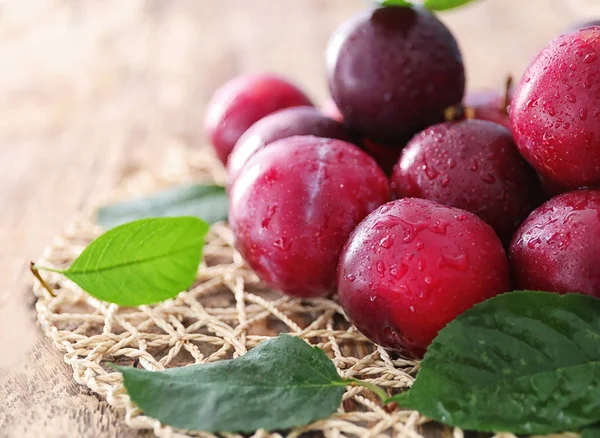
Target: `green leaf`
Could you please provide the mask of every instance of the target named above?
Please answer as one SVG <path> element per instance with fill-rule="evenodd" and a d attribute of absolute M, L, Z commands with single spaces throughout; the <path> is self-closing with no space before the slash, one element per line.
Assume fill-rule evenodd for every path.
<path fill-rule="evenodd" d="M 253 432 L 258 429 L 281 430 L 304 425 L 329 416 L 339 407 L 345 386 L 349 384 L 340 377 L 332 361 L 317 347 L 311 347 L 299 338 L 283 334 L 278 337 L 264 341 L 244 355 L 236 359 L 153 372 L 127 367 L 114 367 L 123 374 L 125 387 L 129 395 L 145 414 L 172 426 L 185 429 L 212 432 Z"/>
<path fill-rule="evenodd" d="M 600 420 L 600 300 L 580 294 L 561 295 L 543 292 L 514 292 L 501 295 L 478 305 L 458 317 L 442 330 L 428 349 L 415 382 L 406 396 L 388 399 L 441 422 L 467 429 L 485 432 L 510 432 L 518 434 L 543 434 L 577 429 Z"/>
<path fill-rule="evenodd" d="M 452 9 L 469 3 L 474 0 L 423 0 L 422 5 L 427 9 L 434 11 L 439 11 Z M 420 3 L 415 1 L 413 2 L 406 0 L 376 0 L 376 4 L 377 3 L 383 6 L 389 6 L 412 7 Z"/>
<path fill-rule="evenodd" d="M 215 185 L 189 185 L 169 189 L 159 192 L 148 197 L 138 198 L 103 207 L 97 212 L 97 222 L 107 229 L 138 219 L 150 217 L 191 216 L 199 217 L 210 224 L 227 219 L 228 211 L 228 199 L 224 187 Z"/>
<path fill-rule="evenodd" d="M 404 0 L 377 0 L 377 3 L 381 4 L 383 6 L 395 6 L 408 7 L 412 7 L 413 5 L 410 1 Z"/>
<path fill-rule="evenodd" d="M 423 5 L 426 8 L 430 10 L 437 11 L 452 9 L 466 4 L 471 2 L 474 0 L 424 0 Z"/>
<path fill-rule="evenodd" d="M 136 306 L 155 303 L 174 297 L 180 292 L 185 290 L 194 282 L 204 246 L 204 239 L 210 226 L 196 217 L 178 217 L 176 218 L 153 218 L 139 220 L 113 228 L 90 243 L 68 269 L 60 272 L 96 298 L 123 306 Z"/>
<path fill-rule="evenodd" d="M 590 426 L 583 429 L 582 433 L 580 438 L 596 438 L 600 437 L 600 425 L 593 425 L 595 426 Z"/>

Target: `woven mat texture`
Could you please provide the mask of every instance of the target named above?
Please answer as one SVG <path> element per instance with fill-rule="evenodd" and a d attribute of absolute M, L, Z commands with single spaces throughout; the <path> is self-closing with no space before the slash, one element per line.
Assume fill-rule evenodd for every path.
<path fill-rule="evenodd" d="M 232 235 L 227 224 L 214 224 L 207 239 L 204 260 L 199 269 L 196 282 L 190 290 L 158 305 L 123 308 L 96 300 L 60 274 L 42 273 L 57 296 L 52 296 L 36 282 L 33 289 L 37 299 L 36 307 L 39 321 L 44 331 L 64 355 L 64 361 L 72 368 L 75 381 L 105 398 L 109 404 L 126 412 L 125 420 L 132 429 L 152 429 L 156 437 L 212 437 L 216 435 L 176 430 L 142 414 L 125 392 L 120 374 L 107 367 L 107 362 L 159 370 L 238 357 L 262 341 L 283 332 L 296 335 L 321 348 L 331 357 L 342 376 L 363 379 L 387 389 L 391 392 L 409 388 L 418 370 L 418 362 L 390 356 L 384 349 L 375 346 L 349 324 L 335 299 L 298 300 L 285 297 L 265 287 L 249 268 L 234 248 Z M 386 412 L 373 394 L 363 388 L 349 387 L 337 412 L 329 418 L 289 432 L 285 436 L 296 437 L 310 431 L 319 431 L 326 437 L 393 437 L 422 438 L 425 420 L 416 412 L 397 410 L 391 413 Z M 223 182 L 224 174 L 221 166 L 210 153 L 182 148 L 170 149 L 159 169 L 140 170 L 129 176 L 107 202 L 148 194 L 163 188 L 190 181 Z M 93 221 L 93 210 L 77 216 L 63 233 L 45 251 L 37 263 L 66 268 L 102 230 Z M 446 429 L 442 436 L 459 438 L 464 436 L 463 431 Z M 280 433 L 257 431 L 252 437 L 282 437 Z M 515 437 L 511 434 L 497 434 L 498 438 Z M 229 438 L 242 435 L 224 434 Z"/>

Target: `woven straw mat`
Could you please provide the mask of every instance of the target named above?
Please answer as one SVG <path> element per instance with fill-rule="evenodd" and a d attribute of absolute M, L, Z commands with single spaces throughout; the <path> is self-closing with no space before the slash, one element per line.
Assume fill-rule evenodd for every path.
<path fill-rule="evenodd" d="M 176 430 L 142 414 L 131 401 L 123 387 L 121 374 L 106 367 L 107 362 L 142 367 L 150 371 L 239 357 L 262 341 L 283 332 L 294 334 L 321 348 L 331 357 L 342 376 L 366 380 L 392 392 L 410 387 L 418 368 L 418 362 L 390 356 L 385 350 L 376 347 L 347 322 L 336 299 L 299 300 L 285 297 L 265 287 L 247 266 L 232 245 L 232 233 L 225 223 L 213 225 L 207 241 L 197 280 L 190 290 L 160 304 L 135 308 L 122 308 L 93 298 L 60 274 L 43 273 L 44 278 L 54 291 L 54 298 L 36 281 L 33 290 L 37 298 L 36 307 L 39 321 L 45 333 L 64 354 L 64 360 L 73 370 L 74 379 L 106 399 L 109 404 L 125 411 L 125 422 L 133 429 L 152 429 L 156 437 L 216 436 L 208 433 L 195 433 Z M 295 437 L 307 432 L 320 432 L 327 437 L 423 437 L 425 419 L 416 412 L 397 410 L 388 414 L 372 393 L 361 387 L 349 387 L 337 412 L 329 418 L 289 432 L 286 436 Z M 170 150 L 158 169 L 140 170 L 130 175 L 107 202 L 151 193 L 162 188 L 192 181 L 223 182 L 224 174 L 221 166 L 212 155 L 201 150 L 192 152 L 184 148 Z M 95 225 L 91 211 L 82 213 L 44 252 L 38 264 L 65 268 L 77 257 L 87 244 L 103 231 Z M 283 435 L 258 430 L 252 437 L 279 437 Z M 463 437 L 463 431 L 446 429 L 444 436 Z M 230 438 L 242 435 L 224 434 Z"/>

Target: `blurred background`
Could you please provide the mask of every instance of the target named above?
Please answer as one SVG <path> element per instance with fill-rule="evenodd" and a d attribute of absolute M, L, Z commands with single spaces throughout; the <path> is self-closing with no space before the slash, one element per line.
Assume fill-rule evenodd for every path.
<path fill-rule="evenodd" d="M 2 0 L 0 6 L 0 351 L 11 351 L 0 355 L 0 386 L 12 375 L 2 370 L 22 368 L 36 362 L 57 362 L 53 366 L 62 366 L 60 357 L 48 358 L 52 350 L 32 356 L 33 347 L 42 340 L 35 323 L 27 262 L 35 258 L 74 213 L 108 192 L 129 173 L 141 167 L 158 165 L 171 147 L 196 148 L 205 146 L 202 124 L 205 107 L 216 87 L 238 74 L 263 71 L 280 73 L 299 85 L 318 104 L 327 98 L 323 51 L 329 37 L 336 27 L 352 14 L 368 6 L 365 0 Z M 456 36 L 465 58 L 469 89 L 500 88 L 509 72 L 518 78 L 531 59 L 547 42 L 575 22 L 600 17 L 600 0 L 478 0 L 465 7 L 439 15 Z"/>

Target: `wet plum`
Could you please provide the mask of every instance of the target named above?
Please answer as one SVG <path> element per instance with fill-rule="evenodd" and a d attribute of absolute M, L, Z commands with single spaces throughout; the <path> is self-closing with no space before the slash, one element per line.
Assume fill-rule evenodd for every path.
<path fill-rule="evenodd" d="M 420 355 L 442 328 L 456 316 L 474 305 L 509 289 L 508 262 L 502 245 L 492 228 L 472 213 L 424 199 L 406 198 L 385 204 L 366 217 L 351 235 L 342 253 L 338 268 L 339 300 L 348 318 L 365 336 L 385 348 L 413 355 Z"/>
<path fill-rule="evenodd" d="M 415 133 L 432 124 L 443 120 L 445 109 L 460 102 L 463 96 L 465 79 L 461 54 L 454 38 L 448 29 L 431 13 L 422 8 L 386 7 L 366 11 L 352 18 L 341 26 L 330 39 L 327 50 L 327 64 L 329 88 L 334 101 L 343 115 L 345 123 L 354 131 L 377 142 L 395 144 L 405 142 Z"/>
<path fill-rule="evenodd" d="M 521 226 L 515 236 L 510 249 L 510 261 L 517 288 L 563 293 L 579 292 L 600 298 L 600 276 L 597 265 L 600 255 L 600 191 L 587 189 L 566 193 L 553 198 L 534 211 Z"/>
<path fill-rule="evenodd" d="M 519 154 L 509 131 L 496 123 L 480 120 L 465 120 L 434 125 L 414 137 L 403 151 L 392 177 L 392 186 L 397 197 L 416 197 L 428 199 L 475 213 L 494 228 L 503 241 L 508 244 L 516 228 L 540 202 L 541 189 L 535 174 Z"/>
<path fill-rule="evenodd" d="M 232 149 L 242 134 L 254 123 L 267 115 L 284 108 L 299 106 L 312 106 L 310 100 L 295 86 L 280 77 L 268 74 L 257 74 L 240 76 L 228 82 L 218 89 L 207 107 L 205 119 L 205 129 L 219 159 L 225 164 Z"/>
<path fill-rule="evenodd" d="M 288 295 L 298 297 L 324 296 L 333 291 L 336 285 L 336 268 L 341 250 L 350 233 L 365 216 L 391 197 L 387 179 L 374 160 L 356 146 L 340 140 L 318 138 L 311 136 L 295 136 L 276 141 L 253 155 L 246 164 L 231 187 L 229 220 L 238 249 L 249 265 L 266 283 Z"/>
<path fill-rule="evenodd" d="M 562 35 L 554 40 L 540 52 L 525 73 L 514 95 L 510 112 L 512 131 L 520 152 L 539 173 L 561 185 L 573 188 L 600 184 L 600 27 L 593 27 Z"/>
<path fill-rule="evenodd" d="M 332 138 L 350 141 L 350 136 L 340 123 L 324 115 L 317 109 L 313 107 L 295 107 L 281 110 L 267 116 L 255 123 L 240 137 L 231 154 L 227 166 L 227 172 L 228 186 L 234 182 L 243 166 L 252 155 L 274 141 L 293 136 L 302 135 L 311 135 L 326 138 Z"/>

